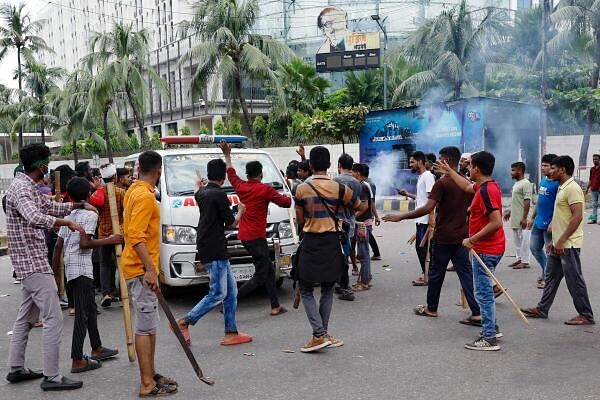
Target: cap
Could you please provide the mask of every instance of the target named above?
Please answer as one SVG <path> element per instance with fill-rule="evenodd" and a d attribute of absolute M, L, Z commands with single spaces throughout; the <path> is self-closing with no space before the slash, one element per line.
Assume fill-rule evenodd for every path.
<path fill-rule="evenodd" d="M 99 169 L 102 178 L 105 179 L 109 179 L 113 177 L 117 174 L 117 170 L 115 165 L 113 164 L 109 164 Z"/>

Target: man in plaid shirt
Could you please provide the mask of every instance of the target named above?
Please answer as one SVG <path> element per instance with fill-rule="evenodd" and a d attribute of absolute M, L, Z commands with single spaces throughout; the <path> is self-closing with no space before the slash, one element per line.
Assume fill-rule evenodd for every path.
<path fill-rule="evenodd" d="M 52 201 L 37 190 L 37 183 L 48 170 L 50 151 L 47 146 L 37 143 L 25 147 L 20 150 L 20 159 L 24 169 L 24 173 L 17 173 L 7 192 L 7 233 L 10 258 L 17 277 L 22 283 L 22 301 L 14 326 L 10 341 L 8 365 L 11 369 L 6 379 L 12 383 L 45 377 L 41 385 L 42 390 L 61 390 L 81 388 L 83 382 L 71 380 L 59 374 L 59 353 L 63 323 L 55 279 L 47 257 L 48 252 L 44 234 L 45 230 L 66 226 L 70 229 L 85 234 L 84 229 L 74 222 L 61 218 L 75 208 L 85 208 L 96 212 L 96 209 L 84 202 L 68 203 L 57 203 Z M 43 324 L 43 374 L 24 367 L 25 357 L 28 335 L 34 323 L 41 316 Z"/>

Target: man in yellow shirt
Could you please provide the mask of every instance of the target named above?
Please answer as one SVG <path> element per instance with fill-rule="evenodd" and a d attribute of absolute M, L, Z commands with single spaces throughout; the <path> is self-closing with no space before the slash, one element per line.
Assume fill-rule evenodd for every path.
<path fill-rule="evenodd" d="M 534 318 L 547 318 L 561 281 L 564 277 L 578 315 L 564 323 L 568 325 L 591 325 L 595 323 L 586 285 L 582 272 L 580 258 L 580 253 L 583 241 L 583 221 L 584 195 L 582 189 L 573 179 L 574 163 L 570 156 L 559 156 L 551 162 L 551 177 L 560 183 L 555 203 L 553 216 L 551 224 L 552 230 L 552 243 L 546 269 L 546 283 L 542 297 L 537 307 L 521 310 L 528 316 Z"/>
<path fill-rule="evenodd" d="M 158 324 L 158 301 L 155 293 L 159 290 L 158 274 L 159 270 L 160 210 L 154 195 L 154 189 L 161 176 L 162 157 L 154 151 L 146 151 L 139 156 L 138 169 L 139 177 L 126 193 L 124 201 L 124 219 L 123 226 L 125 246 L 122 257 L 122 266 L 134 312 L 135 345 L 140 373 L 140 396 L 154 396 L 171 394 L 177 392 L 177 383 L 173 380 L 157 374 L 154 368 L 154 358 L 156 338 L 156 331 Z"/>

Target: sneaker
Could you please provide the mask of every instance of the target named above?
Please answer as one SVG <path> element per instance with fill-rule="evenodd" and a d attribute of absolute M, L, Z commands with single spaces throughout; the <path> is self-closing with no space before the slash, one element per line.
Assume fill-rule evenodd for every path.
<path fill-rule="evenodd" d="M 497 342 L 497 338 L 488 338 L 480 337 L 471 343 L 464 344 L 466 349 L 480 351 L 497 351 L 501 349 Z"/>
<path fill-rule="evenodd" d="M 499 329 L 498 325 L 495 325 L 496 334 L 495 337 L 497 339 L 499 339 L 503 337 L 503 334 Z M 483 337 L 483 330 L 479 331 L 479 335 L 482 337 Z"/>
<path fill-rule="evenodd" d="M 43 391 L 53 391 L 72 390 L 81 388 L 84 384 L 80 381 L 72 380 L 68 378 L 63 376 L 60 382 L 56 382 L 48 380 L 48 378 L 44 378 L 40 386 Z"/>
<path fill-rule="evenodd" d="M 60 299 L 59 302 L 61 309 L 65 309 L 68 308 L 68 301 L 64 300 L 65 299 Z"/>
<path fill-rule="evenodd" d="M 586 317 L 582 315 L 579 315 L 565 322 L 566 325 L 594 325 L 595 321 Z"/>
<path fill-rule="evenodd" d="M 17 279 L 16 278 L 13 282 L 13 284 L 17 284 L 15 285 L 21 284 L 21 281 Z"/>
<path fill-rule="evenodd" d="M 310 341 L 299 350 L 304 353 L 313 352 L 329 346 L 331 345 L 331 342 L 327 336 L 318 337 L 312 336 Z"/>
<path fill-rule="evenodd" d="M 351 290 L 347 289 L 346 288 L 338 297 L 338 299 L 346 301 L 353 301 L 355 300 L 355 296 L 353 292 Z"/>
<path fill-rule="evenodd" d="M 109 295 L 105 295 L 102 299 L 100 304 L 103 308 L 107 308 L 110 307 L 113 300 L 111 296 Z"/>
<path fill-rule="evenodd" d="M 344 345 L 344 343 L 342 339 L 336 338 L 333 336 L 328 334 L 326 335 L 327 339 L 332 343 L 327 347 L 333 348 L 340 347 Z"/>

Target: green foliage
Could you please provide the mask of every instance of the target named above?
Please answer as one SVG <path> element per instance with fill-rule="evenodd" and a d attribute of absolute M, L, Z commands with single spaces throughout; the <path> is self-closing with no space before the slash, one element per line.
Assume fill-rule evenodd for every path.
<path fill-rule="evenodd" d="M 381 69 L 372 69 L 355 73 L 353 71 L 346 73 L 346 86 L 348 93 L 348 104 L 354 106 L 361 104 L 366 106 L 370 109 L 381 109 L 383 106 L 383 86 L 383 74 Z"/>
<path fill-rule="evenodd" d="M 73 149 L 72 144 L 66 143 L 67 144 L 63 144 L 60 148 L 59 155 L 63 157 L 68 157 L 73 155 Z"/>
<path fill-rule="evenodd" d="M 190 136 L 191 134 L 191 129 L 187 126 L 183 126 L 179 131 L 181 136 Z"/>
<path fill-rule="evenodd" d="M 150 144 L 150 149 L 153 150 L 159 150 L 163 148 L 162 143 L 160 140 L 161 138 L 159 134 L 157 133 L 155 133 L 151 135 Z"/>
<path fill-rule="evenodd" d="M 340 107 L 347 106 L 349 102 L 349 92 L 347 87 L 343 87 L 325 96 L 322 102 L 324 109 L 332 109 Z"/>
<path fill-rule="evenodd" d="M 172 129 L 169 129 L 167 132 L 167 136 L 177 136 L 177 131 Z"/>
<path fill-rule="evenodd" d="M 233 117 L 228 120 L 228 130 L 230 134 L 237 135 L 241 135 L 242 133 L 242 127 L 240 119 L 236 117 Z"/>
<path fill-rule="evenodd" d="M 254 119 L 253 124 L 253 128 L 257 137 L 261 142 L 264 141 L 267 133 L 267 121 L 261 116 L 259 116 Z"/>
<path fill-rule="evenodd" d="M 140 149 L 140 145 L 136 135 L 131 135 L 129 139 L 129 149 L 133 151 L 136 151 Z"/>
<path fill-rule="evenodd" d="M 201 135 L 209 135 L 210 133 L 209 129 L 207 127 L 203 126 L 202 126 L 199 131 L 198 134 Z"/>
<path fill-rule="evenodd" d="M 221 120 L 219 120 L 214 126 L 214 133 L 217 135 L 223 135 L 227 134 L 227 129 L 224 122 Z"/>

